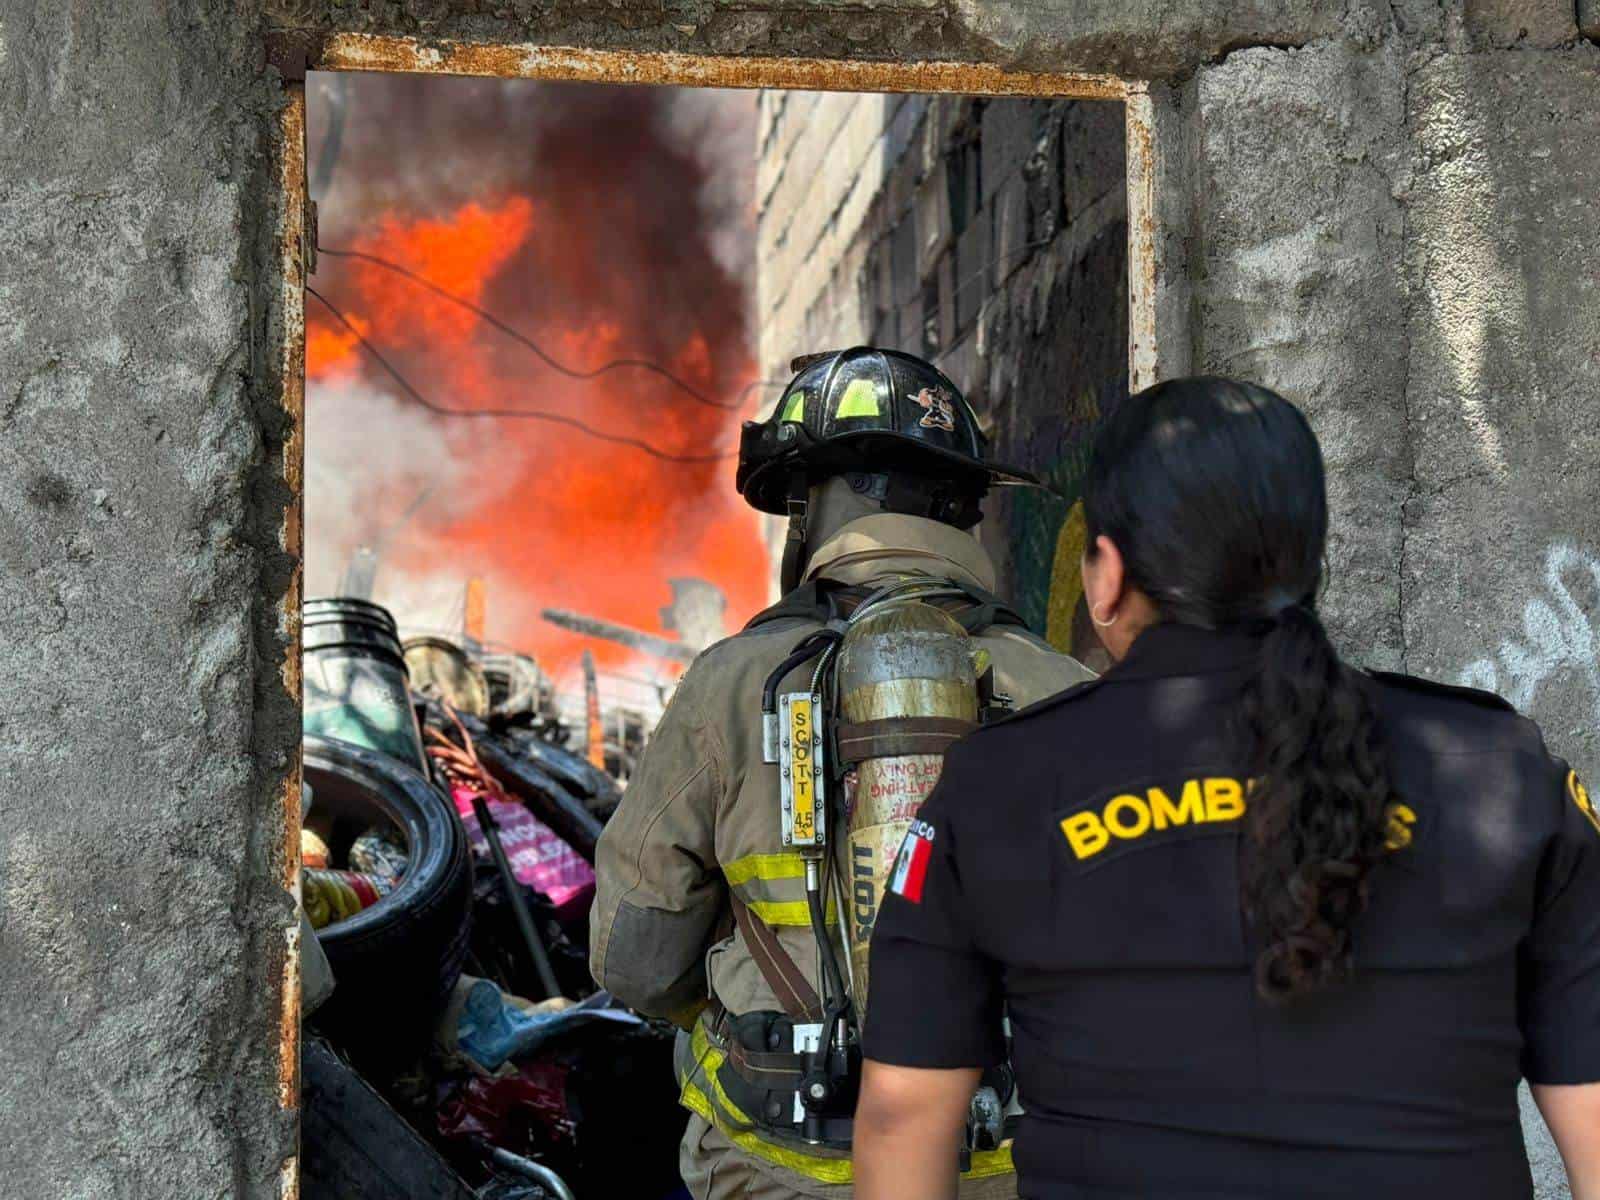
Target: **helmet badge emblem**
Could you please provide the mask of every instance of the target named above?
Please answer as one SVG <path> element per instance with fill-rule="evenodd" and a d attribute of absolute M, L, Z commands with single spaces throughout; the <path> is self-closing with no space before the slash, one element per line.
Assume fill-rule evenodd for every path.
<path fill-rule="evenodd" d="M 938 429 L 948 432 L 955 432 L 955 411 L 950 399 L 939 389 L 925 387 L 908 398 L 926 411 L 918 423 L 922 427 Z"/>

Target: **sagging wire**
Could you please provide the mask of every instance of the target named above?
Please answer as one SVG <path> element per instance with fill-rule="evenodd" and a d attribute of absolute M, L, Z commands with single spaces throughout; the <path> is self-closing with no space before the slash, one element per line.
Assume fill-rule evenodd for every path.
<path fill-rule="evenodd" d="M 540 420 L 574 429 L 598 440 L 633 448 L 663 461 L 684 464 L 704 464 L 726 461 L 737 457 L 737 451 L 711 454 L 679 454 L 663 450 L 642 440 L 624 435 L 605 433 L 573 417 L 541 410 L 488 408 L 482 409 L 455 409 L 436 404 L 423 395 L 350 320 L 339 308 L 308 284 L 305 292 L 318 300 L 372 358 L 405 392 L 415 403 L 436 414 L 447 417 Z"/>
<path fill-rule="evenodd" d="M 591 370 L 578 370 L 559 362 L 536 342 L 500 318 L 464 297 L 452 292 L 399 263 L 365 251 L 326 248 L 318 245 L 318 255 L 355 259 L 394 273 L 471 313 L 530 351 L 556 372 L 574 380 L 587 381 L 617 369 L 638 369 L 659 375 L 700 404 L 724 411 L 736 412 L 742 410 L 750 392 L 759 387 L 784 386 L 784 381 L 756 380 L 746 385 L 731 403 L 725 403 L 707 395 L 659 363 L 650 360 L 631 358 L 614 359 Z"/>
<path fill-rule="evenodd" d="M 329 248 L 317 245 L 316 253 L 365 262 L 396 274 L 469 312 L 535 354 L 550 368 L 573 380 L 587 381 L 617 369 L 637 369 L 657 374 L 701 404 L 723 411 L 742 412 L 752 391 L 762 388 L 787 387 L 787 381 L 756 379 L 744 385 L 730 404 L 711 398 L 656 361 L 630 358 L 615 359 L 587 371 L 571 368 L 555 359 L 535 341 L 489 311 L 399 263 L 365 251 Z M 424 406 L 444 415 L 474 415 L 464 410 L 446 410 L 423 400 L 325 298 L 308 286 L 307 290 L 331 310 L 383 367 Z M 1030 253 L 1055 241 L 1054 237 L 1024 242 L 1007 253 L 993 256 L 977 270 L 953 285 L 956 292 L 985 277 L 996 265 Z M 656 452 L 636 440 L 601 434 L 572 419 L 548 413 L 544 418 L 573 426 L 600 438 L 634 446 L 652 454 Z M 670 456 L 663 452 L 656 455 L 670 461 L 719 461 L 737 456 L 731 452 L 714 458 L 694 456 Z M 991 296 L 982 306 L 974 322 L 980 322 L 995 298 Z M 537 414 L 517 412 L 490 413 L 486 409 L 483 415 L 526 415 L 531 417 Z M 912 299 L 914 292 L 895 304 L 896 308 Z M 935 355 L 935 361 L 944 358 L 948 351 Z"/>

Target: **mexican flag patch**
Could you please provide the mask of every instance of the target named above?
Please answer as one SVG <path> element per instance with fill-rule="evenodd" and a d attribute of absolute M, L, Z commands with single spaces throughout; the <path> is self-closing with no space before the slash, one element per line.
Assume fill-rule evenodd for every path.
<path fill-rule="evenodd" d="M 935 832 L 931 826 L 921 821 L 912 821 L 898 853 L 890 879 L 888 890 L 914 904 L 920 904 L 928 865 L 931 858 Z"/>

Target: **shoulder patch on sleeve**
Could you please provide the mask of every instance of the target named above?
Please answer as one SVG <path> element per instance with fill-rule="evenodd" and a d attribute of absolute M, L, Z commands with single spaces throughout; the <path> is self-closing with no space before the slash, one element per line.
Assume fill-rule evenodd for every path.
<path fill-rule="evenodd" d="M 933 826 L 920 820 L 912 820 L 894 863 L 887 890 L 914 904 L 920 904 L 929 863 L 936 835 Z"/>
<path fill-rule="evenodd" d="M 1501 697 L 1491 692 L 1473 688 L 1446 684 L 1405 674 L 1379 671 L 1368 671 L 1369 675 L 1380 682 L 1405 690 L 1432 695 L 1460 699 L 1486 708 L 1515 713 L 1514 706 Z"/>
<path fill-rule="evenodd" d="M 1566 779 L 1566 790 L 1569 797 L 1596 830 L 1600 834 L 1600 814 L 1597 814 L 1596 807 L 1585 786 L 1579 778 L 1575 770 L 1569 770 Z"/>

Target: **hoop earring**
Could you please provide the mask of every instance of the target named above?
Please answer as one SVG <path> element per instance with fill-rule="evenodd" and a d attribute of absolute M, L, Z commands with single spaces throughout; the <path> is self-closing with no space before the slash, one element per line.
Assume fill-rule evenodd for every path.
<path fill-rule="evenodd" d="M 1120 617 L 1120 613 L 1115 615 L 1109 620 L 1100 620 L 1094 613 L 1093 608 L 1089 612 L 1092 622 L 1097 626 L 1104 628 L 1113 626 Z"/>

